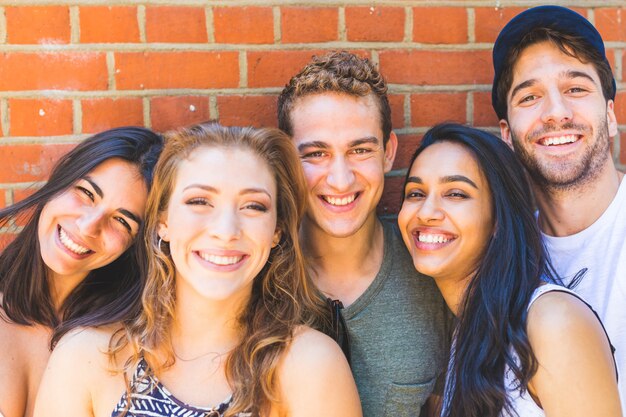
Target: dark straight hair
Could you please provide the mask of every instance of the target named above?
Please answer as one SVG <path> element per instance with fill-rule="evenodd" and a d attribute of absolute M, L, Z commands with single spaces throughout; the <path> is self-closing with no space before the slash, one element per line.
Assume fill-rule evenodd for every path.
<path fill-rule="evenodd" d="M 148 129 L 136 127 L 122 127 L 101 132 L 83 141 L 58 161 L 45 185 L 27 198 L 9 207 L 0 210 L 0 226 L 7 226 L 12 219 L 25 218 L 27 223 L 22 230 L 0 255 L 0 289 L 4 314 L 10 321 L 23 325 L 40 324 L 54 329 L 51 346 L 55 344 L 63 334 L 75 327 L 106 324 L 123 320 L 137 312 L 142 286 L 140 268 L 145 259 L 143 245 L 135 243 L 143 241 L 141 229 L 132 246 L 112 263 L 90 272 L 84 280 L 70 292 L 58 312 L 53 306 L 47 279 L 47 270 L 40 253 L 38 237 L 38 223 L 43 208 L 51 200 L 65 191 L 103 162 L 112 158 L 119 158 L 137 166 L 148 188 L 151 186 L 153 170 L 163 145 L 162 137 Z"/>
<path fill-rule="evenodd" d="M 536 372 L 537 362 L 530 345 L 526 331 L 527 307 L 533 292 L 544 280 L 560 283 L 548 261 L 533 210 L 531 189 L 522 166 L 513 152 L 502 140 L 487 132 L 457 124 L 442 124 L 429 129 L 411 160 L 409 167 L 424 150 L 435 143 L 448 142 L 459 144 L 471 152 L 485 177 L 491 190 L 494 229 L 481 260 L 461 302 L 455 337 L 455 347 L 448 378 L 450 382 L 444 402 L 444 417 L 498 417 L 503 409 L 511 412 L 504 379 L 506 365 L 510 368 L 522 390 L 526 390 L 529 381 Z M 511 347 L 520 359 L 517 363 L 511 353 Z"/>

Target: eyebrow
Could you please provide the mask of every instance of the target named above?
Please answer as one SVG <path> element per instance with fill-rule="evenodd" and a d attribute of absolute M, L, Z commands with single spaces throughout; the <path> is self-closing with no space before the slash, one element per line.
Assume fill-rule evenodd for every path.
<path fill-rule="evenodd" d="M 330 149 L 330 145 L 328 143 L 321 141 L 308 141 L 310 142 L 305 142 L 298 145 L 298 151 L 301 152 L 306 149 L 309 148 Z M 379 139 L 373 136 L 368 136 L 362 138 L 356 139 L 348 143 L 348 147 L 356 147 L 365 144 L 372 144 L 379 145 Z"/>
<path fill-rule="evenodd" d="M 86 181 L 91 185 L 100 198 L 103 198 L 103 194 L 104 195 L 102 190 L 93 180 L 90 176 L 87 175 L 82 178 Z"/>
<path fill-rule="evenodd" d="M 588 74 L 582 71 L 574 70 L 569 70 L 561 73 L 560 75 L 564 77 L 569 79 L 580 78 L 584 78 L 594 83 L 595 85 L 595 80 Z M 531 79 L 523 82 L 514 87 L 511 92 L 511 97 L 514 97 L 516 93 L 525 88 L 531 87 L 537 83 L 537 79 Z"/>
<path fill-rule="evenodd" d="M 212 193 L 218 194 L 221 192 L 216 188 L 208 185 L 202 184 L 190 184 L 183 189 L 183 191 L 194 188 L 198 188 Z M 240 191 L 239 195 L 260 193 L 265 194 L 271 199 L 271 194 L 267 190 L 263 188 L 258 188 L 252 187 L 250 188 L 246 188 Z"/>
<path fill-rule="evenodd" d="M 470 179 L 462 175 L 453 175 L 441 177 L 439 183 L 465 182 L 470 185 L 476 189 L 479 189 L 477 185 Z M 419 177 L 412 176 L 407 178 L 407 184 L 409 183 L 424 184 L 423 180 Z"/>
<path fill-rule="evenodd" d="M 141 219 L 139 216 L 128 210 L 123 208 L 119 208 L 118 211 L 124 215 L 138 224 L 141 224 Z M 93 180 L 90 176 L 86 175 L 83 179 L 89 183 L 93 188 L 96 193 L 101 198 L 103 198 L 104 194 L 102 190 Z"/>

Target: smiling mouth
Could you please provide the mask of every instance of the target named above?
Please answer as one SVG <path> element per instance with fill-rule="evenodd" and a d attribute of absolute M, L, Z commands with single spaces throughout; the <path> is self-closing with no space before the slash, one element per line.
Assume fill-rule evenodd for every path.
<path fill-rule="evenodd" d="M 418 241 L 424 243 L 446 243 L 452 240 L 453 238 L 440 234 L 434 234 L 419 232 L 417 236 Z"/>
<path fill-rule="evenodd" d="M 579 140 L 581 136 L 571 134 L 573 135 L 567 135 L 552 137 L 542 138 L 537 142 L 541 145 L 546 146 L 554 146 L 568 144 L 573 143 Z"/>
<path fill-rule="evenodd" d="M 59 240 L 63 246 L 65 248 L 71 252 L 80 255 L 85 255 L 93 252 L 93 251 L 79 244 L 72 240 L 62 227 L 58 224 L 57 231 Z"/>
<path fill-rule="evenodd" d="M 336 206 L 344 206 L 348 205 L 354 201 L 359 195 L 359 193 L 355 193 L 351 195 L 346 197 L 338 197 L 326 196 L 324 195 L 320 196 L 324 201 L 331 205 Z"/>
<path fill-rule="evenodd" d="M 198 252 L 198 255 L 205 261 L 216 265 L 223 266 L 233 265 L 238 263 L 242 261 L 245 255 L 235 256 L 221 256 L 209 254 Z"/>

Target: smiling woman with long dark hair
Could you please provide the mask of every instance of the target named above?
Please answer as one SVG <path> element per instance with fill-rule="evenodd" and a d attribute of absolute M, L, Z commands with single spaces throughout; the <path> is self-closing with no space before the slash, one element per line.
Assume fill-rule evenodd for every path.
<path fill-rule="evenodd" d="M 489 133 L 456 124 L 443 124 L 428 130 L 412 159 L 405 183 L 403 204 L 398 220 L 403 237 L 418 271 L 433 277 L 445 300 L 457 319 L 443 402 L 442 417 L 490 417 L 505 416 L 534 417 L 618 417 L 622 415 L 617 389 L 616 370 L 608 339 L 600 322 L 589 307 L 571 291 L 559 285 L 546 256 L 532 207 L 532 196 L 522 166 L 505 143 Z"/>
<path fill-rule="evenodd" d="M 153 169 L 163 144 L 161 137 L 147 129 L 130 127 L 109 130 L 86 139 L 57 162 L 46 184 L 29 197 L 0 211 L 0 226 L 9 226 L 16 221 L 25 222 L 25 226 L 0 254 L 0 413 L 7 417 L 32 416 L 36 392 L 52 346 L 68 331 L 78 326 L 104 324 L 129 318 L 140 310 L 139 297 L 142 286 L 138 269 L 144 257 L 143 246 L 134 244 L 142 231 L 143 214 Z"/>

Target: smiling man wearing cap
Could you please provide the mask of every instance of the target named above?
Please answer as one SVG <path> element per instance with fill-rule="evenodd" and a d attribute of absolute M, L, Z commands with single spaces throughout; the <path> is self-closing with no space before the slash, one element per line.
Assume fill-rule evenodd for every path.
<path fill-rule="evenodd" d="M 610 153 L 610 138 L 618 133 L 614 108 L 616 86 L 601 36 L 590 22 L 574 11 L 559 6 L 542 6 L 530 9 L 518 15 L 504 27 L 494 45 L 493 58 L 495 74 L 492 92 L 492 103 L 499 118 L 502 138 L 514 148 L 530 174 L 539 210 L 538 219 L 552 263 L 566 284 L 574 283 L 573 289 L 589 302 L 599 315 L 616 350 L 615 357 L 620 374 L 619 385 L 622 407 L 626 407 L 626 260 L 626 182 L 623 174 L 616 169 Z"/>

